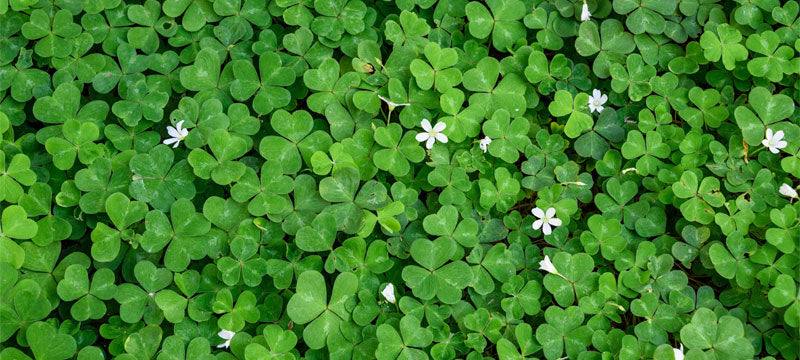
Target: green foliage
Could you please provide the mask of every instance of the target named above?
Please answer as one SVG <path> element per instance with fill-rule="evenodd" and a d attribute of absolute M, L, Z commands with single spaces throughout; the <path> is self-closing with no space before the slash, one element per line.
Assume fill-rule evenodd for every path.
<path fill-rule="evenodd" d="M 800 7 L 797 0 L 67 0 L 0 0 L 0 359 L 98 360 L 493 359 L 800 359 L 800 123 Z"/>

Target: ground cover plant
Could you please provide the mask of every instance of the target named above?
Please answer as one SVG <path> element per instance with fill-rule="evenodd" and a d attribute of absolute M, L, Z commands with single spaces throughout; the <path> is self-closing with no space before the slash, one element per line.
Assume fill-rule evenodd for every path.
<path fill-rule="evenodd" d="M 346 359 L 584 359 L 796 359 L 800 350 L 800 197 L 800 6 L 797 0 L 145 0 L 0 0 L 0 356 L 1 360 Z"/>

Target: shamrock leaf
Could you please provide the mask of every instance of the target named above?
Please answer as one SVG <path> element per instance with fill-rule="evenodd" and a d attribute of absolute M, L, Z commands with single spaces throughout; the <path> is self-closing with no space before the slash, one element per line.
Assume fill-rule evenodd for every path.
<path fill-rule="evenodd" d="M 248 211 L 255 216 L 261 216 L 267 214 L 280 214 L 285 212 L 290 209 L 291 203 L 287 195 L 292 192 L 294 185 L 293 179 L 287 176 L 283 175 L 282 166 L 267 162 L 262 165 L 260 173 L 260 180 L 253 169 L 247 168 L 244 174 L 231 189 L 231 195 L 234 200 L 241 202 L 245 202 L 249 200 Z"/>
<path fill-rule="evenodd" d="M 760 77 L 765 77 L 773 82 L 778 82 L 782 80 L 785 73 L 792 71 L 790 61 L 794 55 L 794 51 L 788 46 L 782 46 L 778 47 L 780 43 L 778 35 L 774 32 L 770 31 L 765 31 L 759 34 L 753 34 L 748 37 L 745 43 L 748 49 L 756 53 L 763 55 L 763 57 L 756 57 L 749 61 L 747 65 L 747 69 L 752 75 Z"/>
<path fill-rule="evenodd" d="M 618 220 L 612 219 L 605 220 L 601 215 L 593 215 L 587 221 L 590 231 L 582 233 L 580 239 L 586 253 L 590 255 L 594 255 L 599 251 L 606 260 L 615 260 L 625 248 L 626 240 L 621 236 L 622 232 L 622 226 Z"/>
<path fill-rule="evenodd" d="M 197 53 L 193 64 L 183 68 L 180 72 L 180 82 L 185 88 L 194 91 L 199 91 L 216 88 L 218 85 L 220 74 L 220 58 L 212 49 L 203 49 Z"/>
<path fill-rule="evenodd" d="M 30 161 L 29 157 L 23 154 L 16 154 L 11 158 L 10 162 L 6 163 L 6 153 L 0 150 L 0 201 L 4 200 L 15 204 L 23 193 L 23 186 L 31 186 L 36 180 L 36 175 L 30 168 Z"/>
<path fill-rule="evenodd" d="M 465 8 L 466 14 L 469 21 L 468 27 L 471 35 L 480 39 L 486 38 L 492 33 L 492 43 L 495 48 L 500 51 L 508 51 L 518 39 L 525 37 L 525 29 L 523 25 L 520 21 L 526 12 L 524 3 L 516 0 L 508 1 L 490 1 L 486 2 L 491 12 L 483 5 L 478 2 L 469 2 Z"/>
<path fill-rule="evenodd" d="M 413 12 L 403 10 L 399 16 L 399 24 L 397 20 L 389 20 L 386 24 L 386 38 L 397 47 L 406 45 L 421 51 L 428 42 L 425 37 L 431 29 L 424 18 L 420 18 Z"/>
<path fill-rule="evenodd" d="M 709 249 L 709 256 L 715 268 L 719 274 L 728 279 L 734 279 L 739 286 L 743 288 L 749 288 L 753 286 L 756 267 L 747 257 L 757 249 L 754 239 L 746 238 L 739 232 L 734 232 L 728 236 L 725 242 L 728 248 L 719 243 L 712 244 Z"/>
<path fill-rule="evenodd" d="M 505 281 L 501 289 L 506 294 L 511 296 L 502 300 L 501 305 L 509 318 L 516 319 L 522 319 L 524 315 L 535 315 L 540 311 L 541 305 L 539 300 L 542 288 L 538 282 L 532 280 L 526 282 L 521 276 L 515 275 Z"/>
<path fill-rule="evenodd" d="M 357 86 L 360 80 L 357 74 L 350 72 L 340 78 L 340 68 L 339 64 L 335 59 L 327 58 L 319 64 L 317 68 L 308 70 L 303 73 L 303 79 L 304 83 L 307 87 L 315 92 L 308 97 L 307 102 L 311 110 L 317 113 L 323 113 L 327 106 L 339 103 L 343 103 L 344 94 L 351 88 Z"/>
<path fill-rule="evenodd" d="M 636 130 L 628 132 L 627 140 L 622 146 L 621 151 L 624 158 L 629 159 L 634 159 L 638 158 L 636 165 L 637 170 L 643 175 L 654 174 L 662 163 L 658 158 L 666 158 L 669 154 L 669 146 L 662 142 L 662 136 L 657 131 L 651 131 L 646 134 L 646 140 L 642 133 Z"/>
<path fill-rule="evenodd" d="M 457 302 L 461 297 L 461 291 L 471 283 L 473 278 L 472 273 L 467 264 L 462 261 L 448 262 L 456 251 L 457 247 L 456 243 L 452 238 L 441 237 L 433 241 L 422 239 L 418 239 L 413 242 L 410 251 L 415 261 L 422 266 L 408 265 L 402 270 L 402 276 L 417 297 L 427 300 L 436 297 L 444 303 L 449 304 Z"/>
<path fill-rule="evenodd" d="M 299 171 L 304 161 L 308 163 L 312 154 L 316 151 L 323 151 L 330 147 L 332 141 L 329 135 L 319 130 L 312 133 L 313 127 L 313 120 L 310 114 L 303 110 L 292 113 L 282 110 L 274 112 L 270 120 L 271 127 L 281 136 L 267 136 L 262 139 L 258 151 L 269 161 L 274 161 L 281 164 L 284 173 L 290 174 Z"/>
<path fill-rule="evenodd" d="M 529 123 L 524 118 L 516 117 L 512 121 L 508 112 L 504 108 L 494 112 L 491 119 L 483 123 L 483 132 L 493 141 L 488 145 L 488 150 L 491 155 L 502 158 L 506 162 L 513 163 L 517 161 L 520 152 L 524 151 L 526 147 L 530 144 L 530 140 L 526 135 L 529 128 Z"/>
<path fill-rule="evenodd" d="M 680 322 L 676 319 L 676 313 L 673 307 L 669 305 L 659 301 L 657 293 L 644 293 L 640 298 L 636 299 L 631 302 L 631 312 L 637 316 L 643 317 L 645 320 L 636 325 L 634 329 L 638 339 L 642 341 L 647 341 L 658 345 L 666 343 L 668 339 L 667 333 L 677 331 L 680 326 Z"/>
<path fill-rule="evenodd" d="M 324 278 L 319 272 L 311 270 L 299 275 L 297 292 L 292 296 L 287 305 L 287 314 L 296 324 L 308 324 L 303 330 L 303 339 L 310 348 L 317 349 L 324 347 L 328 343 L 336 341 L 343 336 L 340 326 L 351 317 L 345 305 L 349 298 L 355 294 L 358 287 L 358 279 L 351 273 L 343 273 L 336 277 L 329 300 Z"/>
<path fill-rule="evenodd" d="M 108 104 L 101 100 L 93 100 L 81 106 L 80 101 L 80 90 L 71 83 L 67 82 L 62 84 L 57 87 L 51 96 L 43 97 L 34 102 L 33 107 L 33 113 L 36 118 L 44 123 L 55 124 L 62 124 L 70 120 L 76 120 L 80 123 L 92 122 L 96 125 L 102 124 L 109 110 Z"/>
<path fill-rule="evenodd" d="M 286 88 L 295 82 L 295 75 L 293 70 L 282 66 L 281 58 L 276 53 L 269 52 L 259 55 L 259 74 L 249 61 L 239 61 L 232 65 L 235 79 L 231 83 L 231 94 L 238 101 L 245 101 L 255 94 L 253 101 L 255 111 L 260 114 L 266 114 L 277 108 L 285 107 L 291 99 L 291 94 Z"/>
<path fill-rule="evenodd" d="M 677 2 L 673 0 L 661 1 L 637 0 L 625 0 L 613 3 L 613 8 L 616 13 L 626 16 L 626 26 L 635 34 L 640 34 L 646 32 L 652 34 L 660 34 L 666 30 L 666 22 L 663 16 L 670 15 L 674 13 L 677 6 Z"/>
<path fill-rule="evenodd" d="M 559 274 L 548 273 L 545 277 L 543 283 L 546 289 L 552 293 L 559 305 L 566 306 L 573 304 L 575 300 L 591 293 L 594 288 L 598 274 L 591 271 L 594 267 L 594 262 L 590 256 L 585 253 L 578 253 L 574 255 L 564 252 L 559 252 L 552 257 L 552 262 Z"/>
<path fill-rule="evenodd" d="M 465 72 L 463 76 L 463 87 L 473 93 L 469 98 L 470 106 L 478 106 L 482 108 L 487 117 L 491 117 L 497 109 L 504 109 L 512 116 L 519 116 L 525 111 L 527 104 L 525 97 L 525 84 L 521 77 L 513 73 L 505 74 L 499 82 L 500 74 L 500 64 L 496 59 L 489 57 L 484 57 L 477 63 L 475 67 Z"/>
<path fill-rule="evenodd" d="M 167 247 L 164 257 L 164 263 L 170 271 L 184 271 L 189 264 L 191 260 L 198 260 L 205 256 L 206 252 L 201 241 L 201 236 L 206 234 L 210 229 L 210 223 L 200 214 L 195 212 L 195 207 L 191 202 L 185 199 L 180 199 L 172 203 L 169 220 L 165 213 L 159 210 L 153 210 L 147 213 L 145 220 L 146 229 L 140 240 L 141 248 L 150 253 L 155 253 Z"/>
<path fill-rule="evenodd" d="M 297 336 L 291 331 L 282 329 L 277 325 L 271 324 L 264 328 L 263 335 L 266 340 L 267 348 L 257 343 L 252 343 L 247 346 L 244 351 L 246 360 L 268 360 L 276 358 L 293 358 L 293 354 L 289 351 L 293 350 L 297 342 Z"/>
<path fill-rule="evenodd" d="M 209 146 L 214 156 L 201 149 L 195 149 L 188 155 L 188 162 L 192 167 L 195 175 L 206 180 L 210 178 L 215 182 L 221 185 L 227 185 L 237 180 L 244 174 L 246 167 L 242 162 L 235 161 L 249 151 L 245 140 L 239 137 L 230 135 L 228 131 L 221 129 L 217 129 L 211 135 L 209 139 Z"/>
<path fill-rule="evenodd" d="M 28 219 L 27 214 L 23 207 L 16 205 L 10 205 L 4 209 L 0 215 L 0 250 L 0 261 L 9 263 L 19 270 L 25 260 L 25 252 L 15 240 L 31 239 L 36 235 L 38 228 L 37 224 L 34 220 Z"/>
<path fill-rule="evenodd" d="M 414 59 L 410 65 L 410 71 L 415 78 L 420 89 L 427 90 L 434 87 L 436 91 L 443 93 L 460 83 L 462 78 L 461 71 L 454 67 L 458 60 L 458 54 L 454 49 L 450 48 L 442 49 L 436 43 L 428 43 L 424 48 L 423 52 L 428 62 L 418 59 Z"/>
<path fill-rule="evenodd" d="M 90 285 L 88 274 L 86 268 L 79 264 L 69 265 L 64 274 L 64 279 L 59 282 L 57 289 L 59 297 L 65 301 L 72 301 L 77 300 L 72 306 L 70 312 L 73 317 L 79 321 L 84 321 L 88 319 L 98 319 L 105 315 L 107 309 L 102 300 L 110 300 L 114 295 L 116 288 L 114 281 L 114 273 L 108 269 L 103 269 L 99 270 L 94 274 Z"/>
<path fill-rule="evenodd" d="M 393 123 L 385 127 L 377 128 L 374 133 L 375 142 L 387 149 L 378 150 L 374 154 L 374 164 L 379 169 L 388 171 L 396 176 L 403 176 L 409 173 L 410 167 L 409 162 L 417 163 L 423 160 L 426 153 L 415 138 L 417 132 L 411 131 L 403 134 L 402 128 L 399 124 Z"/>
<path fill-rule="evenodd" d="M 586 93 L 581 93 L 574 97 L 574 101 L 571 94 L 565 90 L 560 90 L 555 93 L 554 100 L 548 106 L 551 115 L 558 117 L 569 115 L 563 132 L 570 138 L 575 138 L 585 131 L 593 128 L 594 122 L 591 116 L 583 112 L 589 102 L 589 97 Z"/>
<path fill-rule="evenodd" d="M 91 249 L 92 257 L 97 260 L 106 262 L 111 261 L 117 257 L 121 248 L 121 240 L 132 241 L 134 232 L 128 227 L 144 219 L 147 212 L 147 204 L 137 201 L 131 201 L 128 197 L 121 193 L 115 193 L 107 197 L 105 204 L 105 208 L 108 215 L 114 228 L 111 227 L 102 222 L 98 222 L 96 228 L 91 232 L 92 245 Z"/>
<path fill-rule="evenodd" d="M 748 56 L 747 48 L 741 44 L 742 36 L 740 32 L 736 29 L 727 24 L 720 24 L 716 29 L 716 33 L 712 31 L 704 31 L 700 39 L 700 43 L 704 51 L 704 58 L 715 63 L 721 59 L 726 69 L 733 70 L 736 62 L 746 60 Z"/>
<path fill-rule="evenodd" d="M 800 319 L 800 302 L 798 299 L 797 285 L 795 280 L 788 274 L 780 274 L 776 279 L 774 287 L 769 290 L 768 295 L 769 303 L 778 308 L 789 306 L 784 314 L 784 320 L 791 326 L 798 324 Z"/>
<path fill-rule="evenodd" d="M 574 306 L 563 309 L 556 306 L 550 306 L 545 312 L 545 319 L 547 322 L 538 326 L 536 330 L 536 339 L 542 346 L 545 356 L 549 359 L 556 359 L 566 352 L 567 356 L 572 357 L 585 350 L 587 346 L 591 343 L 591 331 L 588 326 L 583 325 L 584 314 L 579 308 Z"/>
<path fill-rule="evenodd" d="M 405 359 L 418 358 L 427 358 L 427 354 L 422 349 L 430 345 L 434 337 L 431 329 L 420 327 L 421 319 L 416 317 L 407 315 L 400 320 L 399 327 L 400 333 L 392 326 L 388 324 L 383 324 L 377 328 L 377 335 L 379 342 L 375 355 L 379 360 L 403 358 Z"/>
<path fill-rule="evenodd" d="M 687 121 L 693 128 L 697 128 L 701 127 L 705 124 L 712 127 L 718 127 L 729 115 L 728 110 L 723 106 L 716 106 L 720 100 L 720 93 L 715 89 L 708 89 L 704 90 L 698 87 L 693 87 L 688 94 L 689 98 L 696 107 L 688 107 L 679 111 L 680 117 Z"/>
<path fill-rule="evenodd" d="M 132 178 L 128 164 L 131 156 L 125 157 L 119 156 L 112 161 L 104 157 L 99 158 L 86 168 L 79 170 L 75 176 L 75 187 L 81 191 L 87 192 L 81 196 L 78 202 L 82 211 L 92 214 L 102 211 L 105 205 L 107 197 L 111 194 L 123 191 L 128 188 L 130 180 Z"/>
<path fill-rule="evenodd" d="M 51 324 L 44 322 L 36 322 L 29 327 L 26 332 L 26 338 L 36 359 L 61 360 L 72 358 L 75 354 L 77 349 L 76 340 L 70 335 L 61 333 Z"/>
<path fill-rule="evenodd" d="M 626 54 L 631 53 L 636 46 L 633 37 L 630 33 L 625 32 L 621 22 L 615 19 L 605 19 L 601 24 L 599 30 L 596 23 L 592 21 L 582 22 L 578 32 L 578 37 L 575 41 L 575 47 L 578 54 L 585 57 L 597 54 L 593 62 L 592 69 L 595 75 L 601 78 L 607 78 L 610 74 L 610 68 L 612 63 L 622 63 Z"/>
<path fill-rule="evenodd" d="M 44 57 L 64 57 L 68 55 L 72 48 L 72 43 L 68 40 L 78 35 L 81 31 L 81 26 L 77 24 L 73 23 L 73 15 L 69 10 L 62 9 L 54 13 L 52 19 L 43 9 L 36 9 L 31 12 L 30 20 L 21 27 L 22 33 L 25 38 L 32 40 L 37 40 L 34 49 L 37 55 Z"/>
<path fill-rule="evenodd" d="M 496 206 L 499 211 L 508 211 L 518 199 L 520 192 L 520 182 L 505 168 L 499 168 L 494 172 L 495 182 L 485 178 L 479 179 L 480 200 L 479 201 L 481 207 L 488 209 Z"/>
<path fill-rule="evenodd" d="M 149 154 L 137 154 L 130 159 L 130 167 L 135 179 L 129 187 L 130 194 L 137 200 L 149 203 L 154 208 L 166 211 L 177 198 L 190 199 L 194 197 L 196 190 L 193 182 L 194 178 L 189 163 L 184 159 L 173 165 L 174 153 L 170 148 L 164 145 L 158 145 L 150 150 Z"/>
<path fill-rule="evenodd" d="M 459 222 L 459 213 L 455 207 L 449 205 L 441 207 L 437 213 L 426 216 L 423 221 L 423 226 L 426 232 L 431 235 L 450 238 L 456 241 L 463 246 L 468 247 L 474 246 L 478 241 L 477 237 L 478 225 L 474 219 L 470 218 L 466 218 Z"/>
<path fill-rule="evenodd" d="M 751 344 L 744 339 L 744 328 L 739 319 L 728 315 L 717 316 L 713 311 L 706 308 L 699 308 L 693 315 L 690 323 L 684 325 L 680 332 L 682 343 L 690 350 L 689 355 L 695 352 L 704 352 L 711 356 L 733 359 L 739 359 L 752 358 L 754 350 Z"/>
<path fill-rule="evenodd" d="M 735 109 L 734 114 L 737 123 L 741 129 L 744 139 L 748 144 L 753 145 L 760 144 L 764 137 L 765 131 L 768 126 L 774 126 L 779 124 L 773 124 L 789 117 L 794 113 L 793 101 L 789 97 L 782 94 L 772 94 L 768 89 L 761 87 L 754 87 L 749 94 L 749 103 L 755 112 L 755 114 L 747 106 L 739 106 Z"/>
<path fill-rule="evenodd" d="M 656 70 L 654 66 L 645 64 L 643 58 L 638 54 L 632 54 L 627 56 L 624 66 L 618 63 L 612 64 L 609 70 L 612 78 L 611 85 L 613 90 L 618 93 L 624 93 L 627 88 L 628 95 L 632 101 L 639 101 L 644 97 L 651 93 L 651 80 L 656 74 Z"/>
<path fill-rule="evenodd" d="M 257 286 L 261 283 L 262 279 L 267 273 L 267 260 L 255 256 L 259 250 L 260 230 L 253 223 L 247 223 L 238 227 L 238 233 L 233 239 L 230 244 L 230 248 L 232 257 L 223 257 L 217 261 L 217 266 L 221 273 L 224 284 L 231 286 L 237 285 L 241 279 L 246 285 L 252 287 Z"/>

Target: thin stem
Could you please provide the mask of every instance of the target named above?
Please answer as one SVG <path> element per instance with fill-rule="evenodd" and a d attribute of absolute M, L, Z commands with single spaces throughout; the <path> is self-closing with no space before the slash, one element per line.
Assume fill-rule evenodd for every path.
<path fill-rule="evenodd" d="M 762 145 L 762 146 L 758 148 L 754 151 L 748 155 L 748 157 L 753 156 L 762 150 L 766 148 L 766 147 Z"/>

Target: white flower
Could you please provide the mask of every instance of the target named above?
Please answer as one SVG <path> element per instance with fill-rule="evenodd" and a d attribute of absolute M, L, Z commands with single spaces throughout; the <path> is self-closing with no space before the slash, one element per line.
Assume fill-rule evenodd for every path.
<path fill-rule="evenodd" d="M 396 301 L 393 284 L 389 283 L 383 290 L 381 294 L 387 301 L 393 304 L 396 302 Z"/>
<path fill-rule="evenodd" d="M 589 9 L 587 4 L 584 0 L 582 7 L 581 16 L 581 21 L 587 21 L 591 20 L 591 14 L 589 11 Z"/>
<path fill-rule="evenodd" d="M 189 130 L 181 127 L 185 120 L 181 120 L 175 125 L 177 127 L 167 126 L 167 131 L 171 138 L 165 139 L 163 142 L 163 144 L 169 145 L 174 143 L 173 148 L 177 148 L 180 142 L 185 139 L 189 132 Z"/>
<path fill-rule="evenodd" d="M 225 329 L 222 330 L 217 333 L 219 337 L 226 340 L 225 342 L 216 346 L 218 348 L 229 348 L 231 339 L 235 334 L 236 333 Z"/>
<path fill-rule="evenodd" d="M 545 259 L 539 262 L 540 268 L 538 269 L 543 270 L 544 270 L 552 274 L 558 274 L 557 270 L 549 258 L 549 256 L 545 255 Z"/>
<path fill-rule="evenodd" d="M 588 105 L 590 109 L 590 113 L 595 111 L 599 113 L 603 111 L 604 107 L 603 105 L 607 102 L 609 96 L 602 94 L 600 90 L 594 88 L 593 95 L 589 97 Z"/>
<path fill-rule="evenodd" d="M 486 136 L 486 137 L 480 140 L 479 144 L 479 148 L 485 153 L 488 151 L 488 147 L 492 140 L 490 137 Z"/>
<path fill-rule="evenodd" d="M 798 193 L 791 185 L 784 183 L 780 186 L 779 190 L 780 194 L 792 198 L 798 198 Z"/>
<path fill-rule="evenodd" d="M 537 230 L 541 228 L 544 234 L 547 235 L 551 234 L 552 230 L 550 226 L 555 227 L 562 225 L 562 220 L 555 218 L 556 212 L 555 208 L 549 208 L 546 212 L 541 209 L 537 207 L 532 210 L 533 215 L 538 218 L 532 225 L 533 229 Z"/>
<path fill-rule="evenodd" d="M 762 140 L 762 145 L 768 148 L 774 154 L 779 153 L 779 149 L 783 149 L 788 145 L 787 142 L 782 140 L 784 136 L 784 132 L 781 130 L 773 133 L 772 129 L 767 128 L 766 133 L 765 140 Z"/>
<path fill-rule="evenodd" d="M 395 103 L 387 98 L 380 95 L 377 95 L 379 98 L 380 99 L 386 103 L 390 109 L 391 110 L 399 106 L 408 106 L 412 104 L 408 103 L 403 103 L 401 104 Z"/>
<path fill-rule="evenodd" d="M 679 350 L 678 348 L 673 348 L 674 358 L 676 360 L 682 360 L 684 359 L 683 346 L 681 343 Z"/>
<path fill-rule="evenodd" d="M 426 141 L 426 148 L 431 149 L 436 141 L 443 143 L 448 143 L 448 137 L 440 132 L 446 128 L 446 124 L 442 122 L 438 122 L 435 126 L 432 127 L 428 119 L 422 119 L 421 125 L 425 132 L 420 133 L 416 135 L 416 140 L 420 142 Z"/>

